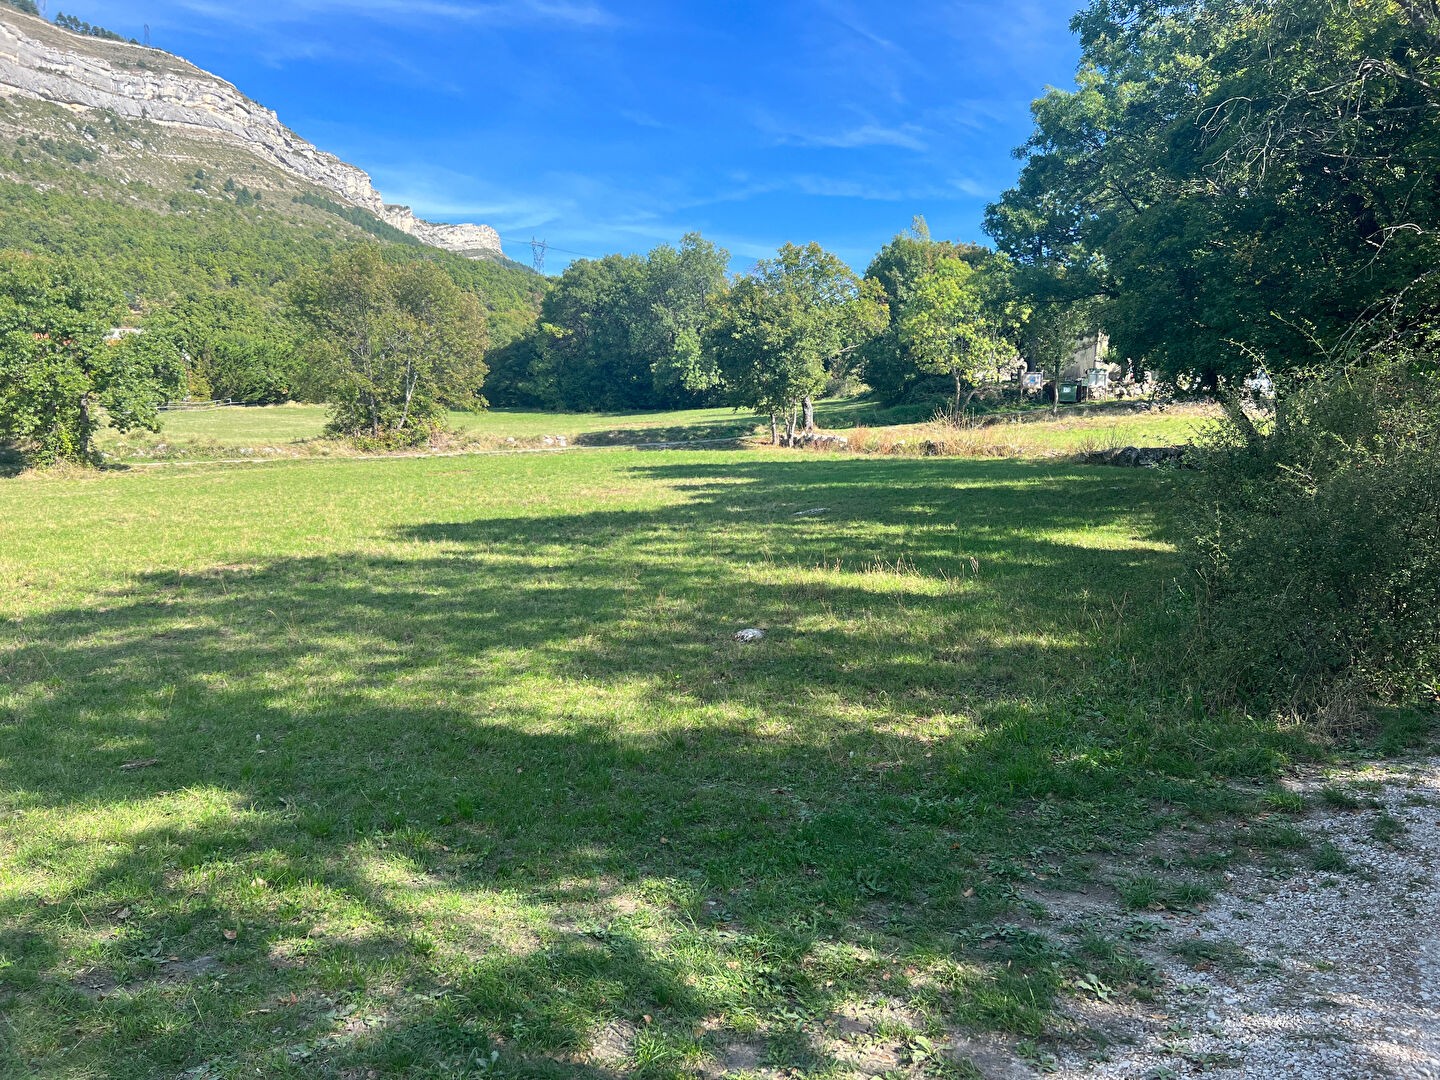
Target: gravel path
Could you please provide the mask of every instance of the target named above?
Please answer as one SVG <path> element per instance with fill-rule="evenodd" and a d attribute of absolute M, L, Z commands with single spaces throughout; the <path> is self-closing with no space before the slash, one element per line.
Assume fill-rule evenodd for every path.
<path fill-rule="evenodd" d="M 1199 916 L 1156 915 L 1164 929 L 1144 953 L 1162 971 L 1163 987 L 1151 1005 L 1080 1003 L 1073 1008 L 1072 1019 L 1107 1033 L 1114 1043 L 1090 1058 L 1066 1058 L 1049 1074 L 1070 1080 L 1207 1076 L 1216 1078 L 1350 1080 L 1392 1077 L 1440 1079 L 1440 758 L 1422 762 L 1300 778 L 1291 786 L 1309 796 L 1328 790 L 1327 805 L 1294 821 L 1329 858 L 1328 869 L 1278 875 L 1250 866 L 1230 875 L 1225 891 Z M 1211 942 L 1222 958 L 1193 967 L 1169 951 L 1186 942 Z"/>

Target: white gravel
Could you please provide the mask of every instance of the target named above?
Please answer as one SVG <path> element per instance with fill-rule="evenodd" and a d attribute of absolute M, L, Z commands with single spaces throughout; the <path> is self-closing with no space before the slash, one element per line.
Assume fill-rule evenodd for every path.
<path fill-rule="evenodd" d="M 1292 786 L 1310 795 L 1329 783 L 1367 802 L 1361 809 L 1316 808 L 1293 822 L 1318 844 L 1333 843 L 1358 873 L 1314 871 L 1275 874 L 1254 866 L 1235 871 L 1222 894 L 1198 916 L 1155 915 L 1166 928 L 1144 952 L 1164 976 L 1155 1002 L 1145 1005 L 1076 1001 L 1071 1018 L 1108 1034 L 1113 1044 L 1089 1057 L 1064 1057 L 1049 1074 L 1063 1078 L 1161 1078 L 1203 1075 L 1216 1078 L 1354 1080 L 1388 1077 L 1440 1079 L 1440 758 L 1427 761 L 1300 778 Z M 1197 971 L 1168 950 L 1188 938 L 1224 940 L 1242 949 L 1248 963 Z M 1405 828 L 1389 844 L 1371 831 L 1388 812 Z"/>

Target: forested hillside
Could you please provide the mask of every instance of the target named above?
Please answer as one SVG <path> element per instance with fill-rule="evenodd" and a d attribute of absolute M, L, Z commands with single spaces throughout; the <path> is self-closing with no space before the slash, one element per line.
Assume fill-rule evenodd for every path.
<path fill-rule="evenodd" d="M 252 151 L 246 143 L 100 109 L 74 109 L 18 95 L 0 98 L 0 249 L 58 256 L 85 266 L 108 291 L 125 298 L 131 324 L 189 328 L 179 342 L 187 354 L 229 355 L 227 364 L 212 359 L 193 363 L 189 391 L 248 400 L 282 400 L 306 382 L 288 323 L 287 300 L 290 284 L 356 245 L 378 243 L 389 262 L 435 262 L 463 290 L 477 296 L 485 313 L 488 345 L 502 348 L 533 325 L 545 282 L 529 269 L 504 259 L 463 257 L 431 246 Z M 181 61 L 149 49 L 133 62 L 137 70 L 153 74 Z"/>
<path fill-rule="evenodd" d="M 532 322 L 542 288 L 541 279 L 527 268 L 507 261 L 467 259 L 426 246 L 361 209 L 345 205 L 247 156 L 237 147 L 181 136 L 159 126 L 98 113 L 89 120 L 39 102 L 0 101 L 0 132 L 8 143 L 0 168 L 0 247 L 58 254 L 84 260 L 114 279 L 138 314 L 200 291 L 238 290 L 254 299 L 268 299 L 300 270 L 323 264 L 335 251 L 364 240 L 381 240 L 394 258 L 428 258 L 442 264 L 459 285 L 479 294 L 489 313 L 492 343 L 504 344 Z M 109 140 L 146 151 L 122 160 L 106 156 Z"/>

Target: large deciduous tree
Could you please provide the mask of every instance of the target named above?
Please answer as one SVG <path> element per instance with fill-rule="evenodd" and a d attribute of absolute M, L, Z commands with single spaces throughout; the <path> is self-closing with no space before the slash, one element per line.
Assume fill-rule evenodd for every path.
<path fill-rule="evenodd" d="M 1004 366 L 1018 355 L 1014 338 L 1020 319 L 1010 292 L 1005 260 L 991 255 L 978 269 L 969 262 L 958 258 L 943 259 L 917 281 L 907 301 L 899 325 L 899 338 L 908 348 L 919 371 L 949 376 L 953 380 L 955 416 L 961 416 L 961 394 L 968 388 L 971 397 L 985 385 L 999 383 Z"/>
<path fill-rule="evenodd" d="M 797 411 L 802 410 L 805 430 L 813 430 L 813 399 L 824 387 L 830 375 L 882 327 L 885 315 L 880 291 L 873 282 L 864 283 L 839 259 L 813 242 L 803 247 L 786 243 L 773 259 L 763 261 L 716 300 L 713 316 L 705 334 L 706 349 L 724 379 L 734 401 L 771 417 L 772 439 L 779 443 L 778 417 L 785 417 L 788 441 L 794 440 Z"/>
<path fill-rule="evenodd" d="M 421 442 L 439 421 L 446 408 L 475 409 L 486 404 L 480 392 L 487 369 L 483 359 L 487 333 L 484 312 L 476 296 L 460 289 L 441 267 L 425 261 L 388 263 L 374 246 L 366 245 L 336 257 L 329 267 L 300 281 L 292 293 L 295 312 L 310 332 L 308 347 L 317 385 L 333 408 L 331 431 L 395 444 Z"/>
<path fill-rule="evenodd" d="M 709 299 L 725 289 L 729 252 L 704 239 L 698 232 L 685 235 L 677 249 L 663 244 L 648 253 L 646 271 L 650 316 L 641 338 L 649 357 L 652 379 L 657 395 L 673 396 L 705 394 L 719 387 L 721 379 L 718 371 L 706 358 L 700 346 L 700 335 L 709 314 Z"/>
<path fill-rule="evenodd" d="M 641 409 L 651 406 L 653 383 L 649 360 L 639 342 L 648 314 L 645 283 L 645 261 L 641 256 L 612 254 L 598 260 L 579 260 L 569 265 L 542 302 L 534 378 L 542 397 L 551 407 L 578 410 L 606 409 L 613 410 Z"/>
<path fill-rule="evenodd" d="M 678 248 L 661 244 L 644 257 L 617 255 L 571 263 L 545 298 L 528 357 L 523 349 L 512 350 L 509 359 L 529 359 L 530 370 L 509 379 L 553 407 L 580 410 L 607 409 L 619 410 L 676 407 L 696 404 L 717 388 L 720 378 L 699 347 L 700 331 L 708 315 L 707 298 L 724 288 L 729 254 L 694 233 L 685 236 Z"/>
<path fill-rule="evenodd" d="M 933 239 L 923 217 L 916 217 L 910 230 L 897 235 L 874 256 L 864 275 L 882 291 L 888 314 L 885 324 L 860 350 L 860 368 L 866 383 L 885 400 L 898 401 L 917 393 L 928 394 L 935 374 L 924 369 L 910 342 L 900 333 L 905 314 L 920 282 L 946 260 L 962 260 L 973 266 L 982 262 L 992 254 L 984 247 Z"/>
<path fill-rule="evenodd" d="M 1002 248 L 1054 287 L 1057 299 L 1103 298 L 1104 323 L 1117 349 L 1170 375 L 1197 378 L 1212 386 L 1248 373 L 1258 361 L 1281 371 L 1432 322 L 1440 287 L 1440 9 L 1416 0 L 1094 0 L 1073 22 L 1084 49 L 1075 91 L 1052 90 L 1034 103 L 1035 132 L 1021 152 L 1026 162 L 1018 185 L 988 211 L 987 227 Z"/>
<path fill-rule="evenodd" d="M 14 252 L 0 253 L 0 436 L 16 441 L 35 460 L 89 462 L 95 458 L 94 434 L 105 419 L 116 429 L 157 428 L 157 406 L 178 391 L 182 376 L 179 353 L 160 342 L 134 334 L 115 343 L 106 336 L 125 309 L 119 298 L 71 263 Z"/>

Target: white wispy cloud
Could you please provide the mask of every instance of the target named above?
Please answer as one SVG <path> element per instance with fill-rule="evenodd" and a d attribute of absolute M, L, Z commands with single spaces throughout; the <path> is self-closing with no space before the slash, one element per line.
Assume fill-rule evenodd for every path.
<path fill-rule="evenodd" d="M 920 152 L 927 150 L 926 132 L 917 125 L 908 123 L 892 126 L 876 123 L 865 123 L 852 128 L 831 132 L 812 132 L 781 134 L 779 141 L 786 145 L 823 148 L 854 149 L 872 147 L 894 147 Z"/>
<path fill-rule="evenodd" d="M 636 126 L 654 130 L 670 130 L 672 126 L 650 114 L 639 110 L 627 109 L 620 109 L 617 115 Z"/>

